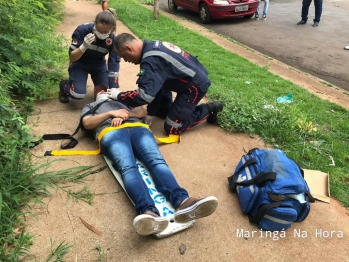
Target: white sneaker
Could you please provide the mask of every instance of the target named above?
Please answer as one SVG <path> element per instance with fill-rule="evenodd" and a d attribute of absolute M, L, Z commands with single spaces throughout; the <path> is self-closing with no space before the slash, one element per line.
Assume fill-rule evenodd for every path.
<path fill-rule="evenodd" d="M 169 223 L 169 221 L 164 217 L 156 216 L 156 214 L 148 211 L 147 214 L 142 214 L 137 216 L 133 221 L 133 226 L 136 232 L 141 235 L 149 235 L 157 233 L 164 231 L 167 227 Z M 150 215 L 152 213 L 155 215 Z"/>
<path fill-rule="evenodd" d="M 345 50 L 349 50 L 349 46 L 345 46 L 344 48 Z"/>

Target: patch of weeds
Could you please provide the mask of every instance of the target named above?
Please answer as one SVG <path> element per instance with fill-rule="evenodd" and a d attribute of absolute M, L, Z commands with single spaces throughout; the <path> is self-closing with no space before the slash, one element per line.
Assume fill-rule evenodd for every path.
<path fill-rule="evenodd" d="M 154 1 L 152 0 L 136 0 L 141 4 L 149 5 L 153 6 L 154 5 Z"/>
<path fill-rule="evenodd" d="M 66 243 L 62 242 L 55 248 L 53 248 L 54 244 L 54 243 L 51 238 L 50 240 L 51 242 L 51 254 L 49 255 L 45 261 L 46 262 L 50 262 L 52 261 L 56 262 L 61 262 L 65 261 L 64 259 L 65 255 L 69 252 L 72 246 Z"/>
<path fill-rule="evenodd" d="M 319 82 L 329 87 L 333 87 L 333 85 L 325 81 L 321 81 Z"/>
<path fill-rule="evenodd" d="M 75 191 L 75 192 L 71 190 L 66 191 L 66 192 L 68 196 L 66 203 L 72 198 L 74 202 L 79 202 L 77 201 L 81 200 L 85 202 L 90 205 L 92 205 L 93 195 L 93 193 L 89 190 L 87 186 L 85 184 L 84 188 L 78 191 Z M 63 188 L 62 189 L 65 191 Z"/>
<path fill-rule="evenodd" d="M 98 252 L 99 255 L 98 262 L 104 262 L 105 260 L 105 255 L 103 250 L 101 246 L 99 245 L 98 244 L 95 248 Z"/>
<path fill-rule="evenodd" d="M 261 68 L 264 68 L 262 69 L 269 70 L 270 66 L 270 62 L 269 62 Z"/>

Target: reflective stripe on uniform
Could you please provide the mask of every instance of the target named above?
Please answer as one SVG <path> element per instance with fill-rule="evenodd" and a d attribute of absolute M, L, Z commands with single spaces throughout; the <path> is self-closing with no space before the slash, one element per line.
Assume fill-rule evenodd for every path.
<path fill-rule="evenodd" d="M 169 125 L 175 128 L 179 128 L 182 127 L 182 124 L 175 122 L 168 117 L 167 116 L 165 122 Z"/>
<path fill-rule="evenodd" d="M 140 97 L 148 103 L 152 102 L 152 101 L 155 97 L 149 95 L 145 93 L 146 92 L 142 89 L 139 89 L 138 92 Z"/>
<path fill-rule="evenodd" d="M 175 59 L 175 58 L 164 52 L 158 51 L 149 51 L 144 54 L 142 58 L 143 59 L 150 56 L 159 56 L 163 58 L 170 63 L 179 70 L 185 73 L 191 77 L 194 77 L 196 74 L 196 72 L 182 64 L 181 62 Z"/>
<path fill-rule="evenodd" d="M 118 77 L 119 76 L 119 72 L 108 72 L 108 77 Z"/>
<path fill-rule="evenodd" d="M 91 44 L 89 48 L 89 49 L 97 51 L 101 53 L 106 54 L 110 51 L 109 50 L 100 46 L 98 46 Z"/>
<path fill-rule="evenodd" d="M 85 96 L 85 94 L 81 94 L 74 92 L 71 88 L 70 90 L 70 95 L 74 98 L 79 99 L 83 99 Z"/>

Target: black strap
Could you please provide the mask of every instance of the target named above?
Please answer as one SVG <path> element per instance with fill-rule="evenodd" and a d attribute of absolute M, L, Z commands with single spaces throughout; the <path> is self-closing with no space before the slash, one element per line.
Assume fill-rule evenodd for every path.
<path fill-rule="evenodd" d="M 108 101 L 110 101 L 110 99 L 106 99 L 101 102 L 81 116 L 80 119 L 79 124 L 73 134 L 44 134 L 42 137 L 43 140 L 66 140 L 70 141 L 63 145 L 61 142 L 61 148 L 63 149 L 67 149 L 74 148 L 78 143 L 78 142 L 73 136 L 77 134 L 79 132 L 80 128 L 83 128 L 82 119 L 87 115 L 92 114 L 104 103 Z"/>
<path fill-rule="evenodd" d="M 267 213 L 267 212 L 273 208 L 279 207 L 282 203 L 283 202 L 279 201 L 277 202 L 273 202 L 269 204 L 264 205 L 258 209 L 258 210 L 255 216 L 254 217 L 250 216 L 249 217 L 250 222 L 258 224 L 264 217 Z"/>
<path fill-rule="evenodd" d="M 235 172 L 233 175 L 233 176 L 238 173 L 243 169 L 250 165 L 251 165 L 256 163 L 256 159 L 255 158 L 251 158 L 249 159 L 237 170 Z"/>
<path fill-rule="evenodd" d="M 275 172 L 268 172 L 262 171 L 261 173 L 257 174 L 257 176 L 252 179 L 245 181 L 237 182 L 238 176 L 236 175 L 235 174 L 228 178 L 229 186 L 230 190 L 234 192 L 236 190 L 236 186 L 248 186 L 254 184 L 258 186 L 267 181 L 275 181 L 277 173 Z"/>
<path fill-rule="evenodd" d="M 304 191 L 306 198 L 306 200 L 310 202 L 310 203 L 314 203 L 316 200 L 311 194 L 308 190 L 306 190 Z"/>
<path fill-rule="evenodd" d="M 234 174 L 227 178 L 228 180 L 229 185 L 229 189 L 234 192 L 235 192 L 236 186 L 236 180 L 238 180 L 233 178 L 243 169 L 252 164 L 256 163 L 256 159 L 255 158 L 251 158 L 245 162 L 238 170 L 236 170 Z"/>

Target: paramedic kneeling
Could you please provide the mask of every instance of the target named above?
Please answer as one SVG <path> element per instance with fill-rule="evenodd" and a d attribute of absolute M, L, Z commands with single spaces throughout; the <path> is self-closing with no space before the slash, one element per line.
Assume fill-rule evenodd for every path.
<path fill-rule="evenodd" d="M 212 196 L 200 199 L 189 197 L 188 192 L 183 188 L 179 186 L 173 174 L 166 163 L 160 151 L 153 135 L 149 129 L 143 126 L 137 127 L 127 127 L 114 130 L 109 132 L 104 135 L 100 142 L 101 152 L 111 160 L 115 169 L 121 174 L 125 187 L 127 193 L 135 205 L 135 209 L 139 215 L 133 220 L 133 226 L 137 233 L 141 235 L 148 235 L 160 232 L 167 228 L 169 221 L 165 218 L 160 216 L 158 211 L 145 183 L 139 174 L 138 167 L 135 159 L 139 159 L 148 169 L 157 189 L 166 197 L 176 210 L 174 217 L 175 221 L 179 223 L 183 223 L 211 215 L 216 209 L 218 204 L 218 200 Z M 82 122 L 85 129 L 93 130 L 97 138 L 103 129 L 112 126 L 118 126 L 125 122 L 140 122 L 139 118 L 143 118 L 147 113 L 145 109 L 140 106 L 130 110 L 120 102 L 108 99 L 108 95 L 105 91 L 101 91 L 97 95 L 96 101 L 85 106 L 82 111 L 83 115 L 98 104 L 107 99 L 94 113 L 94 115 L 87 115 L 83 117 Z"/>
<path fill-rule="evenodd" d="M 208 73 L 204 66 L 193 56 L 171 43 L 159 41 L 142 41 L 127 33 L 123 33 L 118 35 L 114 43 L 115 52 L 127 62 L 135 64 L 140 64 L 140 69 L 137 82 L 138 90 L 122 92 L 116 89 L 107 90 L 110 98 L 120 101 L 128 106 L 136 106 L 148 104 L 148 112 L 151 116 L 155 114 L 160 116 L 165 112 L 166 119 L 164 125 L 164 129 L 167 134 L 173 134 L 178 135 L 205 120 L 211 123 L 216 122 L 217 113 L 223 109 L 223 104 L 219 101 L 215 101 L 211 103 L 197 105 L 206 94 L 211 83 L 208 77 Z M 176 97 L 172 104 L 172 96 L 171 91 L 176 92 Z M 163 112 L 158 112 L 161 107 Z"/>
<path fill-rule="evenodd" d="M 59 98 L 61 103 L 69 103 L 69 97 L 76 99 L 83 99 L 86 94 L 86 89 L 88 74 L 90 74 L 94 85 L 94 97 L 101 90 L 107 90 L 107 88 L 119 88 L 118 80 L 119 66 L 120 59 L 113 49 L 113 43 L 116 37 L 114 33 L 116 26 L 116 17 L 114 12 L 108 9 L 97 14 L 94 23 L 88 23 L 80 25 L 76 28 L 72 35 L 72 41 L 69 50 L 70 65 L 68 70 L 69 74 L 69 80 L 62 80 L 60 84 Z M 105 57 L 109 53 L 108 62 L 108 69 Z"/>

